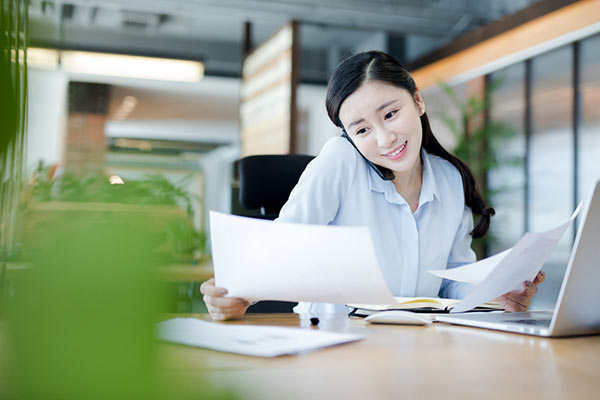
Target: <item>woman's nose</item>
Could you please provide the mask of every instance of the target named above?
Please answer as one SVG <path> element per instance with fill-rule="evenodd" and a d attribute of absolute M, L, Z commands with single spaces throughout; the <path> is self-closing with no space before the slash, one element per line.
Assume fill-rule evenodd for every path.
<path fill-rule="evenodd" d="M 384 128 L 382 128 L 377 130 L 377 143 L 379 147 L 383 148 L 387 148 L 391 147 L 396 140 L 397 139 L 396 134 L 392 131 L 388 129 Z"/>

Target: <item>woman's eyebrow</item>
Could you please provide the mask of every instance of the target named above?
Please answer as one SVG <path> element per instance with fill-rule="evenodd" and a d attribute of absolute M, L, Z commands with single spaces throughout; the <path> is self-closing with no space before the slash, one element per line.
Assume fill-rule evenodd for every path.
<path fill-rule="evenodd" d="M 394 99 L 396 100 L 392 100 L 381 105 L 376 109 L 376 112 L 378 112 L 385 108 L 386 107 L 398 101 L 398 99 Z M 362 118 L 360 119 L 355 121 L 350 124 L 349 123 L 348 129 L 352 128 L 351 127 L 364 121 L 364 119 Z"/>
<path fill-rule="evenodd" d="M 382 110 L 384 108 L 398 101 L 398 99 L 397 99 L 385 103 L 379 106 L 376 110 L 377 112 Z"/>

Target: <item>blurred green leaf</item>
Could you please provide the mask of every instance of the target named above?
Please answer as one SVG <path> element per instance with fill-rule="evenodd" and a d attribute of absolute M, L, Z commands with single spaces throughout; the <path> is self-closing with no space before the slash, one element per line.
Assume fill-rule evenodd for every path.
<path fill-rule="evenodd" d="M 490 171 L 501 166 L 522 164 L 522 159 L 510 158 L 501 155 L 504 145 L 517 134 L 517 130 L 508 124 L 491 120 L 485 121 L 485 114 L 491 107 L 491 94 L 503 84 L 505 76 L 499 76 L 487 83 L 484 93 L 480 96 L 471 96 L 463 101 L 459 99 L 455 91 L 449 84 L 442 82 L 440 86 L 451 102 L 459 112 L 458 117 L 452 117 L 445 111 L 439 114 L 439 118 L 450 131 L 456 135 L 457 141 L 454 154 L 466 163 L 472 170 L 479 190 L 487 205 L 494 207 L 490 201 L 492 194 L 487 183 L 487 177 Z M 493 235 L 489 234 L 482 239 L 478 239 L 478 243 L 474 243 L 480 257 L 484 255 L 484 249 L 488 241 L 494 241 Z"/>

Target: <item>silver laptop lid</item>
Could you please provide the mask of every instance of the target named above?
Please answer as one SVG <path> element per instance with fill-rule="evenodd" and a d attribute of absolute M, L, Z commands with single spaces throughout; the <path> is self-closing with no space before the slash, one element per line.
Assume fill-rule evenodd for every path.
<path fill-rule="evenodd" d="M 564 336 L 600 333 L 600 257 L 598 253 L 600 249 L 600 181 L 596 181 L 592 186 L 583 208 L 576 237 L 559 294 L 550 328 L 551 336 Z"/>

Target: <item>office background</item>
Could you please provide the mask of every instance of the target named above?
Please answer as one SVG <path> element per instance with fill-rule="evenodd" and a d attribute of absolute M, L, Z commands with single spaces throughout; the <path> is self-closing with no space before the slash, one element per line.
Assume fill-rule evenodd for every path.
<path fill-rule="evenodd" d="M 30 61 L 28 130 L 26 166 L 30 172 L 40 159 L 47 165 L 77 163 L 83 140 L 100 150 L 98 159 L 104 169 L 127 180 L 158 172 L 173 182 L 183 182 L 184 188 L 195 196 L 192 221 L 197 229 L 207 231 L 207 210 L 230 211 L 235 199 L 234 161 L 241 155 L 240 120 L 241 64 L 245 53 L 264 42 L 290 20 L 298 20 L 300 55 L 295 146 L 296 153 L 317 154 L 324 141 L 338 133 L 327 118 L 324 107 L 325 85 L 328 74 L 343 57 L 358 51 L 377 49 L 389 52 L 415 71 L 419 86 L 419 71 L 461 54 L 477 44 L 551 15 L 563 13 L 571 31 L 549 41 L 543 41 L 511 58 L 439 78 L 446 81 L 462 102 L 500 76 L 504 81 L 493 93 L 486 119 L 505 122 L 515 130 L 513 135 L 495 146 L 501 164 L 487 175 L 496 211 L 488 251 L 491 255 L 514 244 L 525 231 L 541 231 L 566 220 L 594 180 L 600 178 L 600 145 L 598 100 L 600 95 L 600 41 L 598 21 L 580 24 L 568 22 L 579 14 L 564 10 L 583 9 L 585 1 L 335 1 L 165 1 L 50 1 L 34 0 L 30 1 L 30 49 L 67 50 L 160 57 L 203 63 L 202 79 L 183 82 L 67 70 L 66 56 L 58 64 Z M 78 87 L 104 88 L 102 129 L 94 140 L 73 134 L 73 99 Z M 442 120 L 446 114 L 460 119 L 460 114 L 436 81 L 429 81 L 422 87 L 435 134 L 452 150 L 457 139 Z M 554 302 L 574 234 L 573 228 L 565 237 L 546 267 L 550 275 L 535 302 L 543 309 Z"/>

